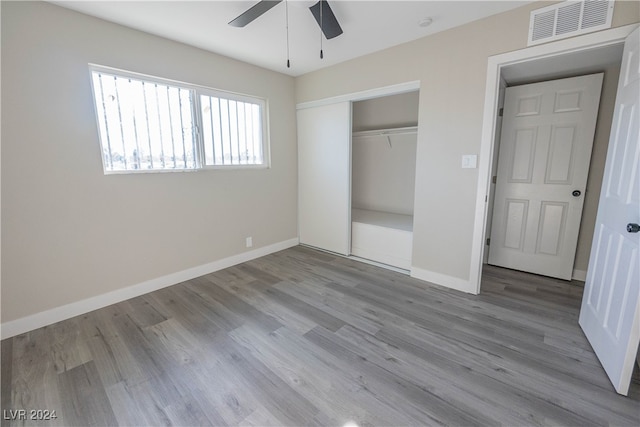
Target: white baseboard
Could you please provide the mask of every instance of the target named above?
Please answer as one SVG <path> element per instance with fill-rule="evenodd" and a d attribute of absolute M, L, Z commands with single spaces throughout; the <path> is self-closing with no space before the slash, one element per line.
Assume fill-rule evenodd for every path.
<path fill-rule="evenodd" d="M 582 282 L 586 281 L 587 271 L 581 270 L 575 270 L 574 268 L 572 275 L 572 278 L 573 280 L 584 281 Z"/>
<path fill-rule="evenodd" d="M 222 259 L 157 278 L 124 288 L 51 309 L 4 323 L 0 327 L 0 335 L 2 340 L 11 337 L 101 308 L 188 280 L 217 271 L 276 252 L 298 245 L 300 239 L 294 238 Z"/>
<path fill-rule="evenodd" d="M 463 279 L 414 267 L 412 267 L 410 274 L 411 277 L 456 290 L 472 294 L 477 294 L 476 286 L 468 280 Z"/>

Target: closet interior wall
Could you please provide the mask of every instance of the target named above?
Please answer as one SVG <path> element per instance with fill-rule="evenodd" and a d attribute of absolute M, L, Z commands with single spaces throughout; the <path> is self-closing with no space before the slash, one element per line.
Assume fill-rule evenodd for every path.
<path fill-rule="evenodd" d="M 352 208 L 379 211 L 413 216 L 413 208 L 415 181 L 415 159 L 417 136 L 413 128 L 417 126 L 418 114 L 418 91 L 402 94 L 389 96 L 354 102 L 352 109 L 353 136 L 352 141 Z M 390 131 L 402 128 L 409 128 L 406 133 Z M 388 130 L 390 135 L 384 135 Z"/>

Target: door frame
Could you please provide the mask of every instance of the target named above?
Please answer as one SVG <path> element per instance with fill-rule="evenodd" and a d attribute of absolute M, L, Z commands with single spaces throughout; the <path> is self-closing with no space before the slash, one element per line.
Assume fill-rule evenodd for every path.
<path fill-rule="evenodd" d="M 479 155 L 477 190 L 470 265 L 469 284 L 472 292 L 476 294 L 480 293 L 486 234 L 486 226 L 491 179 L 491 174 L 495 144 L 496 122 L 498 111 L 499 90 L 502 68 L 515 64 L 529 62 L 623 43 L 626 37 L 640 25 L 637 23 L 546 44 L 531 47 L 512 52 L 492 56 L 488 58 L 483 122 Z"/>

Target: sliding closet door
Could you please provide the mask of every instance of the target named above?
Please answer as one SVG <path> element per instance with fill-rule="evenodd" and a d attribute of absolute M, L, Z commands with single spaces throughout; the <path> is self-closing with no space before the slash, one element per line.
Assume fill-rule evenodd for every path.
<path fill-rule="evenodd" d="M 297 110 L 299 183 L 299 231 L 300 243 L 346 255 L 350 253 L 350 203 L 351 101 L 328 105 L 301 109 Z"/>

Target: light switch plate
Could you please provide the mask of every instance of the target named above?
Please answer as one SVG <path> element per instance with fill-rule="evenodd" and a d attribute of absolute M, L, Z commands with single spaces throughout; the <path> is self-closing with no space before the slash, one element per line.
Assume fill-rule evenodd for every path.
<path fill-rule="evenodd" d="M 462 158 L 462 168 L 476 168 L 477 166 L 477 155 L 463 155 Z"/>

